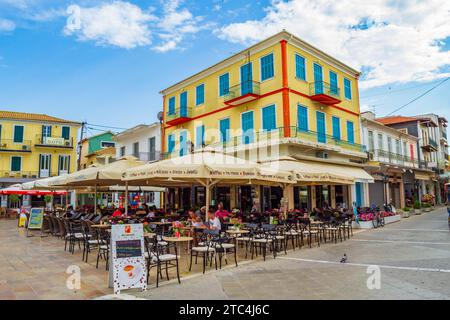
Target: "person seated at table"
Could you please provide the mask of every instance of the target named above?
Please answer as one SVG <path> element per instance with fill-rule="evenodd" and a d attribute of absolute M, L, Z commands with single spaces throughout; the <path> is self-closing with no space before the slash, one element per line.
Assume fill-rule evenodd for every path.
<path fill-rule="evenodd" d="M 192 224 L 196 221 L 197 217 L 196 213 L 195 215 L 195 210 L 192 208 L 191 207 L 188 211 L 187 221 Z"/>
<path fill-rule="evenodd" d="M 72 205 L 70 205 L 67 207 L 67 211 L 66 216 L 67 218 L 71 218 L 77 213 L 74 210 Z"/>
<path fill-rule="evenodd" d="M 112 215 L 112 217 L 119 217 L 123 216 L 125 212 L 123 208 L 118 208 Z"/>
<path fill-rule="evenodd" d="M 218 209 L 215 213 L 215 216 L 224 221 L 229 219 L 230 214 L 229 213 L 228 211 L 224 210 L 222 201 L 218 205 Z"/>
<path fill-rule="evenodd" d="M 155 206 L 153 206 L 149 211 L 146 217 L 149 218 L 155 218 L 157 214 L 157 212 Z"/>
<path fill-rule="evenodd" d="M 148 205 L 144 203 L 142 204 L 142 208 L 137 209 L 136 214 L 139 215 L 148 215 L 150 211 Z"/>
<path fill-rule="evenodd" d="M 206 219 L 206 206 L 202 206 L 200 209 L 195 212 L 196 216 L 202 218 L 202 220 L 204 216 Z"/>
<path fill-rule="evenodd" d="M 130 216 L 135 214 L 137 212 L 133 209 L 132 209 L 131 205 L 128 205 L 127 215 Z"/>
<path fill-rule="evenodd" d="M 209 208 L 208 215 L 209 221 L 207 222 L 205 222 L 206 227 L 211 230 L 221 230 L 221 223 L 219 218 L 216 214 L 212 208 L 210 210 Z"/>
<path fill-rule="evenodd" d="M 196 228 L 205 228 L 205 226 L 201 217 L 195 217 L 195 221 L 192 224 L 193 227 Z"/>

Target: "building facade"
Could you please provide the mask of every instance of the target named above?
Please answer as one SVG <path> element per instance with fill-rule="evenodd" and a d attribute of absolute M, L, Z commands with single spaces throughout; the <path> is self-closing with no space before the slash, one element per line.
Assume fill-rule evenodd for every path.
<path fill-rule="evenodd" d="M 419 193 L 421 196 L 428 194 L 435 196 L 437 202 L 440 203 L 442 199 L 443 187 L 439 181 L 440 175 L 444 173 L 445 167 L 445 153 L 448 149 L 445 146 L 445 141 L 442 137 L 446 122 L 444 118 L 440 120 L 439 116 L 431 114 L 419 115 L 413 117 L 395 116 L 376 119 L 381 123 L 414 136 L 418 138 L 417 147 L 418 145 L 418 158 L 420 169 L 432 170 L 432 174 L 420 176 Z"/>
<path fill-rule="evenodd" d="M 75 171 L 77 162 L 76 151 L 78 132 L 81 124 L 77 122 L 65 120 L 43 114 L 39 114 L 5 111 L 0 111 L 0 187 L 5 187 L 9 185 L 35 180 L 41 178 L 45 178 Z"/>
<path fill-rule="evenodd" d="M 360 204 L 367 202 L 368 182 L 372 179 L 361 169 L 368 157 L 360 139 L 360 112 L 358 82 L 360 73 L 291 34 L 283 31 L 162 91 L 164 111 L 162 147 L 166 157 L 177 157 L 201 149 L 212 149 L 263 163 L 287 157 L 295 158 L 305 165 L 314 164 L 334 167 L 339 172 L 344 172 L 349 167 L 353 169 L 357 183 L 350 186 L 322 185 L 299 185 L 284 194 L 275 188 L 240 187 L 236 190 L 228 188 L 217 188 L 215 198 L 228 204 L 246 208 L 256 202 L 262 210 L 276 206 L 281 197 L 289 199 L 289 208 L 304 207 L 310 209 L 327 202 L 331 204 L 342 203 L 350 204 L 356 201 Z M 175 200 L 192 199 L 197 200 L 203 197 L 202 192 L 190 192 L 175 196 Z"/>
<path fill-rule="evenodd" d="M 116 143 L 116 158 L 131 155 L 142 161 L 149 162 L 161 160 L 161 125 L 158 123 L 154 123 L 149 125 L 141 124 L 118 134 L 113 138 Z"/>
<path fill-rule="evenodd" d="M 84 139 L 81 141 L 80 158 L 80 169 L 84 169 L 94 164 L 105 164 L 109 163 L 115 159 L 116 152 L 114 139 L 115 134 L 109 131 L 108 131 Z"/>
<path fill-rule="evenodd" d="M 377 121 L 374 113 L 370 112 L 366 112 L 361 115 L 363 142 L 369 153 L 369 161 L 367 165 L 366 170 L 375 178 L 375 182 L 369 186 L 369 200 L 371 205 L 374 204 L 378 206 L 389 203 L 398 208 L 403 208 L 407 205 L 411 207 L 415 199 L 419 199 L 418 181 L 416 177 L 426 177 L 427 181 L 434 173 L 429 169 L 420 167 L 418 147 L 418 137 L 409 134 L 402 130 L 398 130 L 383 124 Z"/>

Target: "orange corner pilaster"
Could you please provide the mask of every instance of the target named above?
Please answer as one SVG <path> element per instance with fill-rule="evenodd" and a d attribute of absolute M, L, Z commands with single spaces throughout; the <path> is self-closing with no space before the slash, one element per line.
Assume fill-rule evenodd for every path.
<path fill-rule="evenodd" d="M 284 137 L 290 137 L 290 110 L 289 87 L 288 79 L 287 64 L 287 41 L 285 40 L 280 41 L 281 47 L 282 72 L 282 79 L 283 91 L 282 95 L 283 99 L 283 115 Z"/>

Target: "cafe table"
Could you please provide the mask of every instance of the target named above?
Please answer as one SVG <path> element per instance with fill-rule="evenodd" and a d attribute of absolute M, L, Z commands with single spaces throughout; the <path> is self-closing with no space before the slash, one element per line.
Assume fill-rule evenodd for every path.
<path fill-rule="evenodd" d="M 90 226 L 93 228 L 102 229 L 111 229 L 111 225 L 109 224 L 95 224 Z"/>
<path fill-rule="evenodd" d="M 180 257 L 181 255 L 181 244 L 184 242 L 188 243 L 187 244 L 187 252 L 190 253 L 190 244 L 193 240 L 193 237 L 186 236 L 174 237 L 163 236 L 162 239 L 167 242 L 175 243 L 177 247 L 177 253 Z M 186 259 L 187 263 L 188 267 L 189 265 L 189 259 Z"/>

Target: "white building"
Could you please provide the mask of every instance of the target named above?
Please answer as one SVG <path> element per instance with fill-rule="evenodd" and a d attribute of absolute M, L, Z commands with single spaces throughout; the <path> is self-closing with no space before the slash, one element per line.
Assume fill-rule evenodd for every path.
<path fill-rule="evenodd" d="M 124 156 L 133 156 L 144 162 L 152 162 L 162 160 L 161 151 L 161 128 L 160 123 L 155 122 L 155 123 L 149 125 L 141 124 L 117 134 L 114 138 L 116 145 L 116 157 L 117 159 Z M 146 202 L 159 208 L 161 205 L 161 194 L 158 192 L 145 192 Z"/>

